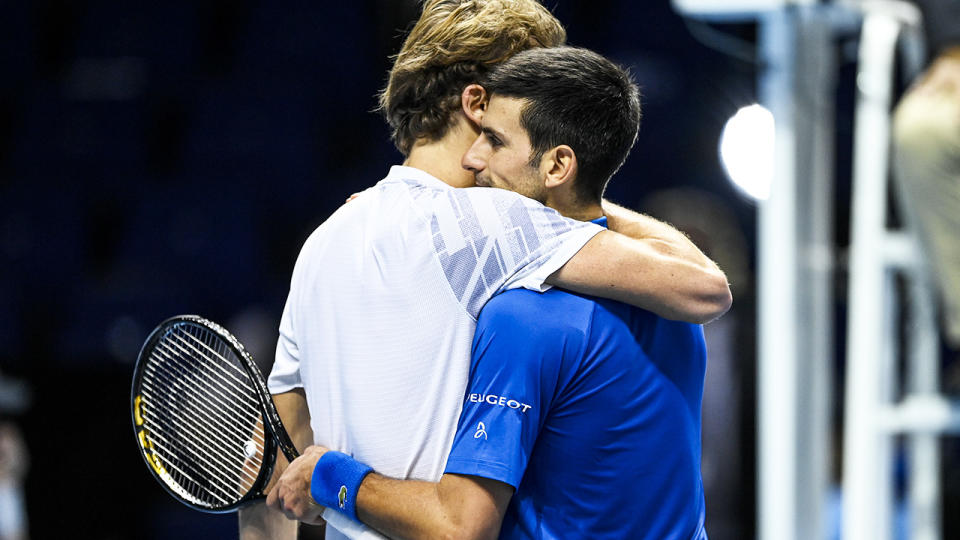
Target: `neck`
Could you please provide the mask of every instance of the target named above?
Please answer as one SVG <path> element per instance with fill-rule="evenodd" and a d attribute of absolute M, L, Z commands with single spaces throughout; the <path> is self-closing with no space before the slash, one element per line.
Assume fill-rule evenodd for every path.
<path fill-rule="evenodd" d="M 453 187 L 475 187 L 474 175 L 462 167 L 461 162 L 463 156 L 473 143 L 479 134 L 478 129 L 461 114 L 457 118 L 455 125 L 450 127 L 447 132 L 441 139 L 434 141 L 428 141 L 424 139 L 417 140 L 403 164 L 407 166 L 414 167 L 428 173 Z"/>
<path fill-rule="evenodd" d="M 604 215 L 601 207 L 599 204 L 579 207 L 575 208 L 560 208 L 547 204 L 552 208 L 556 209 L 563 216 L 580 221 L 591 221 L 599 218 Z"/>
<path fill-rule="evenodd" d="M 573 186 L 566 183 L 562 185 L 548 190 L 544 204 L 547 206 L 556 210 L 562 215 L 569 218 L 581 221 L 591 221 L 604 215 L 600 201 L 584 203 L 573 191 Z"/>

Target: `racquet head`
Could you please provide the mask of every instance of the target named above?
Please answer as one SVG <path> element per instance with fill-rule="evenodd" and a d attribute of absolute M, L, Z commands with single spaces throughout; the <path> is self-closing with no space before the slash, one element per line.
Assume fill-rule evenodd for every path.
<path fill-rule="evenodd" d="M 139 355 L 134 374 L 131 396 L 131 411 L 138 447 L 149 471 L 174 498 L 195 509 L 215 513 L 229 512 L 263 497 L 263 491 L 272 474 L 278 446 L 291 461 L 297 454 L 281 423 L 263 379 L 251 357 L 236 338 L 216 323 L 193 315 L 184 315 L 165 320 L 148 337 Z"/>

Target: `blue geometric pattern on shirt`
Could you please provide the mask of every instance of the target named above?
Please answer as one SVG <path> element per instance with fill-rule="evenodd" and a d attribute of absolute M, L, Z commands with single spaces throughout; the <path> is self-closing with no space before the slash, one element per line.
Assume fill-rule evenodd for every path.
<path fill-rule="evenodd" d="M 451 190 L 434 194 L 447 198 L 461 231 L 465 246 L 452 252 L 445 245 L 436 214 L 429 216 L 434 246 L 446 278 L 458 300 L 472 317 L 476 317 L 483 306 L 514 273 L 542 255 L 540 250 L 548 239 L 557 237 L 571 230 L 570 222 L 554 211 L 523 200 L 508 192 L 493 193 L 491 198 L 500 222 L 502 236 L 493 236 L 483 228 L 468 192 L 461 190 Z M 509 263 L 504 256 L 503 249 L 509 249 Z"/>

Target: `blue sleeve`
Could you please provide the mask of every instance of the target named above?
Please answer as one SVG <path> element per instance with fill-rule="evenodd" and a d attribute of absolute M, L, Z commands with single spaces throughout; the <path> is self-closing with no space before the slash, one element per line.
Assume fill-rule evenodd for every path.
<path fill-rule="evenodd" d="M 445 472 L 479 476 L 500 481 L 518 487 L 540 430 L 549 412 L 558 383 L 563 347 L 557 333 L 543 324 L 542 313 L 538 313 L 543 295 L 525 290 L 503 292 L 489 302 L 480 315 L 472 349 L 471 372 L 461 416 Z"/>

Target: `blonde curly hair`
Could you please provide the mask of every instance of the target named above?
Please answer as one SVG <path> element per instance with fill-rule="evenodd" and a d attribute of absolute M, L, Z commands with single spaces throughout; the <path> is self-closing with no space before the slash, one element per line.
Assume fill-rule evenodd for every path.
<path fill-rule="evenodd" d="M 491 68 L 521 51 L 537 47 L 553 47 L 565 43 L 566 33 L 561 23 L 543 6 L 535 0 L 426 0 L 420 17 L 408 35 L 391 69 L 387 85 L 379 94 L 379 107 L 392 129 L 392 139 L 399 150 L 407 156 L 417 139 L 438 140 L 444 136 L 454 120 L 453 112 L 460 107 L 460 93 L 465 86 L 479 82 Z"/>

